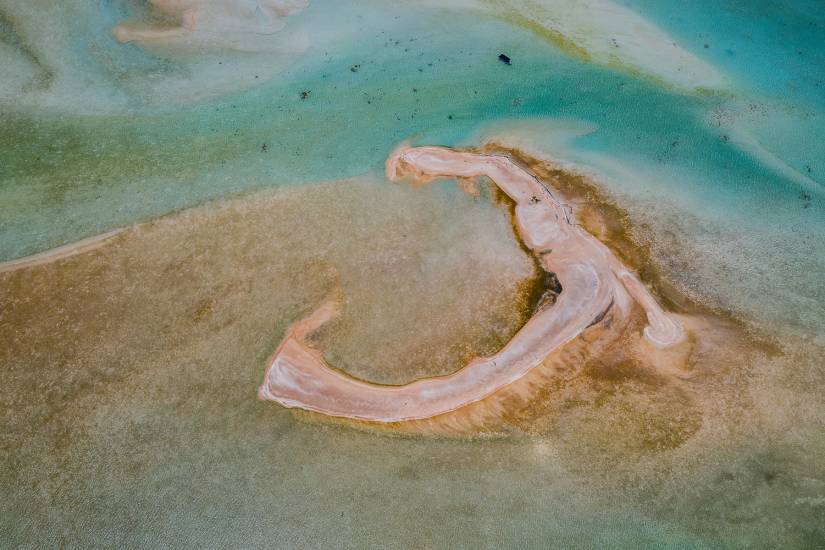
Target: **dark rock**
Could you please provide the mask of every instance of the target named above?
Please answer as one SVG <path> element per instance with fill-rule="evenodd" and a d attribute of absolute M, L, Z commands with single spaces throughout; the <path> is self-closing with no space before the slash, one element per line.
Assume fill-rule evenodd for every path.
<path fill-rule="evenodd" d="M 511 65 L 511 58 L 502 52 L 498 57 L 499 60 L 507 65 Z"/>

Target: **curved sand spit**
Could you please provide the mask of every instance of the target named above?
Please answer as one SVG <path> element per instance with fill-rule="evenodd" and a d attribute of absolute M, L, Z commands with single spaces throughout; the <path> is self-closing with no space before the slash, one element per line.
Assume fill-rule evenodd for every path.
<path fill-rule="evenodd" d="M 555 273 L 563 289 L 554 305 L 540 309 L 500 352 L 490 357 L 476 359 L 454 374 L 420 380 L 400 386 L 383 386 L 357 380 L 327 365 L 320 352 L 309 347 L 304 340 L 307 335 L 338 314 L 338 302 L 330 298 L 308 317 L 291 326 L 276 351 L 266 372 L 259 396 L 282 404 L 335 416 L 378 422 L 394 422 L 429 418 L 449 412 L 483 399 L 520 378 L 537 366 L 551 353 L 572 340 L 589 327 L 602 321 L 608 313 L 628 317 L 634 299 L 646 312 L 648 323 L 644 336 L 657 347 L 668 347 L 682 340 L 685 335 L 681 325 L 664 311 L 637 277 L 623 266 L 607 247 L 575 223 L 571 213 L 532 175 L 506 157 L 455 151 L 439 147 L 399 148 L 386 162 L 388 179 L 410 176 L 425 180 L 440 177 L 469 178 L 487 176 L 516 203 L 515 220 L 520 237 L 546 271 Z"/>

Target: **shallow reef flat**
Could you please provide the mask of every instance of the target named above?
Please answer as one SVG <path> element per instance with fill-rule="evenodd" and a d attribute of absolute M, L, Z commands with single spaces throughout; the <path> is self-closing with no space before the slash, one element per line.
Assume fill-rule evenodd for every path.
<path fill-rule="evenodd" d="M 198 521 L 198 502 L 251 517 L 260 526 L 295 522 L 295 538 L 307 525 L 297 519 L 310 507 L 354 523 L 353 539 L 366 540 L 372 509 L 353 511 L 341 499 L 325 503 L 296 495 L 314 486 L 322 494 L 336 468 L 330 452 L 354 468 L 337 481 L 343 499 L 366 479 L 378 479 L 387 495 L 423 491 L 458 463 L 466 470 L 447 485 L 453 494 L 436 497 L 446 506 L 459 506 L 471 496 L 461 486 L 467 479 L 494 474 L 487 489 L 557 518 L 518 540 L 536 541 L 550 531 L 573 537 L 581 515 L 604 514 L 615 506 L 614 499 L 645 499 L 640 513 L 621 508 L 587 529 L 596 540 L 640 541 L 639 513 L 656 519 L 654 536 L 694 542 L 706 523 L 690 510 L 720 506 L 718 493 L 739 486 L 752 511 L 780 505 L 785 498 L 800 502 L 791 517 L 799 527 L 816 521 L 815 488 L 774 482 L 789 460 L 796 473 L 815 468 L 817 458 L 753 443 L 763 437 L 777 438 L 796 422 L 807 374 L 788 365 L 808 365 L 820 351 L 807 342 L 776 342 L 698 304 L 668 286 L 643 244 L 633 242 L 625 214 L 587 178 L 493 144 L 483 151 L 516 159 L 563 194 L 582 224 L 652 285 L 667 307 L 694 319 L 689 355 L 657 356 L 638 342 L 647 320 L 632 316 L 625 335 L 602 347 L 594 332 L 510 388 L 451 417 L 381 427 L 294 414 L 253 398 L 267 359 L 290 324 L 313 311 L 331 293 L 343 299 L 343 315 L 311 340 L 331 363 L 362 379 L 394 383 L 458 371 L 471 357 L 493 353 L 521 328 L 536 278 L 535 264 L 516 239 L 508 206 L 483 179 L 476 195 L 464 193 L 449 179 L 421 189 L 387 181 L 378 176 L 259 192 L 209 204 L 129 228 L 97 248 L 50 262 L 18 267 L 0 274 L 3 301 L 4 427 L 16 437 L 5 448 L 12 467 L 3 475 L 15 508 L 37 523 L 44 509 L 87 498 L 107 508 L 95 513 L 94 530 L 81 532 L 70 517 L 44 540 L 97 540 L 100 530 L 112 530 L 107 541 L 170 540 L 198 525 L 195 540 L 208 541 L 216 532 Z M 198 466 L 214 480 L 199 500 L 182 502 L 190 479 L 174 466 L 179 459 Z M 125 517 L 140 521 L 147 508 L 163 513 L 155 528 L 122 539 L 118 527 Z M 171 482 L 178 495 L 160 506 L 153 491 Z M 230 486 L 254 497 L 233 506 L 223 498 Z M 708 488 L 686 501 L 678 495 L 699 480 Z M 418 434 L 410 441 L 376 436 L 397 433 Z M 335 535 L 321 528 L 318 544 L 331 544 Z M 261 516 L 260 502 L 278 512 Z M 39 487 L 40 499 L 30 500 L 30 487 Z M 538 520 L 535 510 L 518 515 Z M 562 502 L 568 513 L 551 512 Z M 494 514 L 485 504 L 475 513 Z M 63 472 L 44 480 L 43 471 Z M 491 540 L 513 540 L 506 532 Z"/>
<path fill-rule="evenodd" d="M 1 547 L 548 548 L 819 548 L 825 538 L 825 163 L 824 14 L 816 0 L 696 0 L 688 5 L 659 0 L 398 0 L 64 0 L 0 0 L 0 533 Z"/>

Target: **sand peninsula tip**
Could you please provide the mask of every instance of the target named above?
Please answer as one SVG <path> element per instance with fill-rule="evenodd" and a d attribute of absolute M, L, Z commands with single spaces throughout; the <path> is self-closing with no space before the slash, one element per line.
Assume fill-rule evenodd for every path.
<path fill-rule="evenodd" d="M 441 147 L 401 147 L 393 152 L 386 162 L 386 173 L 389 180 L 408 178 L 421 182 L 447 177 L 460 178 L 489 177 L 515 204 L 515 226 L 520 237 L 545 271 L 555 274 L 563 289 L 553 305 L 541 308 L 496 355 L 475 359 L 462 369 L 450 375 L 423 379 L 399 386 L 378 385 L 355 379 L 329 366 L 320 351 L 307 346 L 306 336 L 339 314 L 339 302 L 332 298 L 326 300 L 315 312 L 291 326 L 272 357 L 259 392 L 260 399 L 275 401 L 287 407 L 308 410 L 327 415 L 371 422 L 390 423 L 427 419 L 451 412 L 484 399 L 521 378 L 544 362 L 549 355 L 591 330 L 612 339 L 626 327 L 635 303 L 645 311 L 647 322 L 643 335 L 655 348 L 668 348 L 685 340 L 685 331 L 677 319 L 663 310 L 641 281 L 619 261 L 605 245 L 577 224 L 572 212 L 535 176 L 506 156 L 457 151 Z"/>

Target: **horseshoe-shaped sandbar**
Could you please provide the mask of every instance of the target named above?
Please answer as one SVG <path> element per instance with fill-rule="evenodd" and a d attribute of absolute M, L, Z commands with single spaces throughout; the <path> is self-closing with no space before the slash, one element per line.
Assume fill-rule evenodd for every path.
<path fill-rule="evenodd" d="M 521 239 L 537 258 L 542 268 L 555 274 L 563 289 L 553 306 L 539 309 L 501 351 L 490 357 L 478 358 L 451 375 L 429 378 L 398 386 L 378 385 L 355 379 L 329 366 L 320 352 L 308 346 L 304 340 L 307 335 L 338 314 L 337 300 L 328 300 L 309 316 L 290 327 L 271 360 L 259 392 L 260 398 L 275 401 L 287 407 L 299 408 L 339 417 L 378 422 L 397 422 L 435 417 L 483 399 L 520 378 L 542 363 L 549 354 L 574 339 L 589 327 L 602 321 L 606 314 L 628 316 L 634 300 L 646 311 L 648 324 L 644 331 L 645 338 L 658 347 L 668 347 L 682 340 L 685 333 L 678 321 L 664 311 L 638 278 L 624 267 L 606 246 L 574 222 L 573 216 L 537 178 L 505 156 L 456 151 L 441 147 L 405 147 L 395 151 L 386 162 L 387 177 L 392 180 L 410 176 L 424 181 L 440 177 L 470 178 L 487 176 L 515 202 L 515 224 Z"/>

